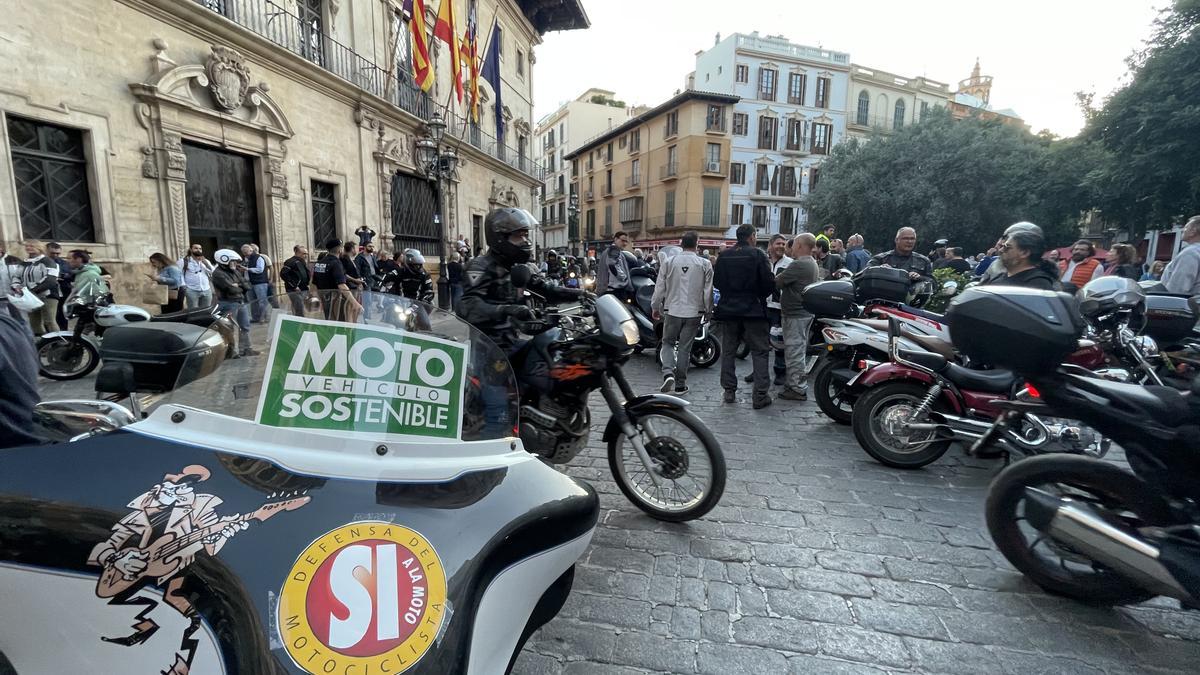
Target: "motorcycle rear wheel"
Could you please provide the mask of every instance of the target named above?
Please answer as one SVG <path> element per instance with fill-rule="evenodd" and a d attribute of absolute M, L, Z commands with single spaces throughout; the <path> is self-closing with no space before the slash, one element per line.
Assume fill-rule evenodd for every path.
<path fill-rule="evenodd" d="M 725 488 L 726 468 L 724 457 L 717 439 L 698 417 L 686 410 L 658 410 L 631 421 L 642 434 L 642 441 L 655 464 L 654 469 L 646 469 L 625 434 L 617 433 L 608 443 L 608 458 L 611 471 L 620 490 L 634 505 L 656 519 L 671 522 L 684 522 L 702 517 L 718 504 Z M 689 478 L 692 485 L 700 488 L 698 495 L 687 490 L 688 499 L 672 502 L 670 498 Z M 665 489 L 654 486 L 648 470 L 654 470 L 669 487 Z M 681 439 L 671 435 L 671 430 L 675 433 L 687 431 L 692 439 Z M 649 438 L 646 433 L 647 422 L 654 428 L 657 438 Z M 698 460 L 702 460 L 709 466 L 706 472 L 699 471 Z M 688 440 L 697 441 L 701 448 L 688 447 Z M 697 475 L 705 479 L 705 483 L 696 480 Z"/>
<path fill-rule="evenodd" d="M 692 353 L 690 359 L 693 366 L 700 368 L 709 368 L 720 360 L 721 354 L 721 349 L 719 341 L 716 337 L 710 334 L 703 340 L 698 340 L 693 343 Z"/>
<path fill-rule="evenodd" d="M 810 376 L 811 384 L 815 399 L 821 411 L 832 420 L 840 424 L 849 425 L 852 420 L 854 401 L 834 380 L 832 371 L 840 365 L 837 359 L 829 352 L 819 358 Z"/>
<path fill-rule="evenodd" d="M 890 382 L 874 386 L 856 400 L 853 408 L 851 421 L 854 434 L 860 445 L 869 455 L 881 463 L 894 468 L 915 469 L 923 467 L 935 461 L 947 452 L 953 440 L 920 440 L 921 446 L 914 449 L 907 449 L 914 443 L 905 443 L 903 448 L 890 446 L 889 441 L 896 439 L 880 427 L 880 419 L 891 408 L 905 404 L 911 409 L 915 409 L 928 393 L 927 387 L 905 382 Z M 945 404 L 940 401 L 933 402 L 932 410 L 946 413 Z M 933 439 L 934 432 L 925 432 Z"/>
<path fill-rule="evenodd" d="M 1148 494 L 1146 485 L 1133 474 L 1112 464 L 1092 458 L 1068 455 L 1043 455 L 1022 460 L 1005 468 L 992 480 L 985 506 L 986 523 L 995 545 L 1011 564 L 1046 591 L 1085 602 L 1108 604 L 1133 604 L 1152 598 L 1155 594 L 1142 588 L 1110 569 L 1065 546 L 1054 542 L 1028 524 L 1022 508 L 1028 487 L 1050 488 L 1052 492 L 1069 494 L 1073 498 L 1087 503 L 1126 528 L 1167 523 L 1170 518 L 1166 506 Z M 1036 551 L 1045 542 L 1043 555 Z"/>
<path fill-rule="evenodd" d="M 70 337 L 41 337 L 37 343 L 39 373 L 44 377 L 59 381 L 83 378 L 98 366 L 100 360 L 99 352 L 90 341 Z"/>

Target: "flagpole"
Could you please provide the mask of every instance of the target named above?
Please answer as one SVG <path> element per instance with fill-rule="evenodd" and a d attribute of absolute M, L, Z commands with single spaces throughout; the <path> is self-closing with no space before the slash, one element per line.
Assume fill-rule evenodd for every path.
<path fill-rule="evenodd" d="M 488 35 L 484 44 L 484 48 L 472 55 L 472 58 L 477 61 L 479 60 L 479 54 L 486 54 L 487 50 L 490 46 L 490 40 L 495 32 L 493 29 Z M 467 129 L 470 123 L 469 115 L 465 123 L 460 131 L 459 141 L 464 140 Z M 494 27 L 500 4 L 496 4 L 493 13 L 493 25 Z M 478 100 L 472 100 L 472 106 L 478 105 Z M 479 25 L 477 22 L 476 29 L 476 36 L 478 35 Z M 478 63 L 474 63 L 470 66 L 478 68 Z M 447 104 L 450 104 L 448 99 Z"/>

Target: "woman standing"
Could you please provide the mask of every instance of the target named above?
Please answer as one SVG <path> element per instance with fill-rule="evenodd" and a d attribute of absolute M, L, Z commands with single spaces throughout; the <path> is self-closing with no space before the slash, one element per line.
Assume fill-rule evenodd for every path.
<path fill-rule="evenodd" d="M 447 274 L 450 287 L 451 301 L 452 310 L 457 310 L 460 301 L 464 291 L 463 284 L 463 279 L 464 269 L 460 254 L 456 252 L 452 252 L 450 256 L 450 260 L 447 264 Z"/>
<path fill-rule="evenodd" d="M 1130 244 L 1115 244 L 1110 249 L 1107 256 L 1108 270 L 1106 274 L 1130 279 L 1137 281 L 1142 274 L 1134 259 L 1136 254 L 1135 250 Z"/>
<path fill-rule="evenodd" d="M 165 314 L 180 311 L 183 307 L 183 274 L 181 268 L 172 262 L 162 252 L 157 252 L 148 257 L 156 272 L 157 273 L 145 275 L 158 284 L 167 286 L 168 303 L 160 305 L 160 313 Z"/>
<path fill-rule="evenodd" d="M 23 285 L 45 303 L 28 314 L 29 321 L 32 331 L 36 338 L 47 332 L 55 332 L 59 330 L 56 318 L 57 307 L 60 300 L 59 277 L 59 267 L 57 262 L 45 255 L 45 246 L 40 240 L 28 239 L 23 242 L 28 257 L 24 263 L 21 281 Z"/>
<path fill-rule="evenodd" d="M 1140 277 L 1140 281 L 1160 281 L 1162 277 L 1166 264 L 1164 261 L 1156 260 L 1150 266 L 1148 271 Z"/>

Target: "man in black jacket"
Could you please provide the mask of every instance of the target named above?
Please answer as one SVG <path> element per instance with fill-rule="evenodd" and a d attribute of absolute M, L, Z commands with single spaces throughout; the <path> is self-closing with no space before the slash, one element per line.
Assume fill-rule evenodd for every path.
<path fill-rule="evenodd" d="M 721 325 L 722 345 L 721 384 L 724 390 L 724 401 L 731 404 L 735 401 L 738 380 L 736 374 L 736 354 L 739 341 L 744 340 L 751 350 L 754 379 L 752 404 L 755 409 L 766 407 L 772 402 L 769 392 L 770 377 L 768 372 L 769 324 L 766 309 L 766 298 L 775 292 L 775 283 L 765 254 L 756 247 L 756 228 L 752 225 L 741 225 L 736 230 L 737 243 L 734 248 L 721 254 L 714 265 L 714 287 L 720 291 L 720 301 L 716 307 L 714 317 Z"/>
<path fill-rule="evenodd" d="M 293 247 L 294 255 L 283 263 L 279 275 L 289 296 L 293 312 L 296 316 L 304 316 L 304 303 L 310 289 L 311 281 L 311 275 L 308 265 L 308 249 L 302 245 L 297 245 Z"/>
<path fill-rule="evenodd" d="M 983 285 L 996 285 L 1015 286 L 1040 290 L 1062 290 L 1058 285 L 1057 268 L 1041 259 L 1046 247 L 1042 232 L 1026 229 L 1013 231 L 1000 247 L 999 258 L 1005 270 L 1005 274 L 994 276 L 983 282 Z"/>

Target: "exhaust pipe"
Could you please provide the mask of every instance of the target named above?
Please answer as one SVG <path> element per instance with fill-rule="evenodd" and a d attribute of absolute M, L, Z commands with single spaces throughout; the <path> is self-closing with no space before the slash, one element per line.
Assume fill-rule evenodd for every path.
<path fill-rule="evenodd" d="M 944 438 L 956 441 L 973 441 L 981 437 L 991 426 L 991 422 L 984 422 L 961 417 L 934 412 L 928 413 L 930 423 L 911 423 L 904 425 L 906 430 L 913 431 L 933 431 Z"/>
<path fill-rule="evenodd" d="M 1160 550 L 1157 546 L 1102 519 L 1085 507 L 1068 498 L 1061 498 L 1037 488 L 1025 487 L 1026 515 L 1031 525 L 1052 538 L 1105 565 L 1146 589 L 1159 594 L 1190 602 L 1196 601 L 1159 561 Z"/>

